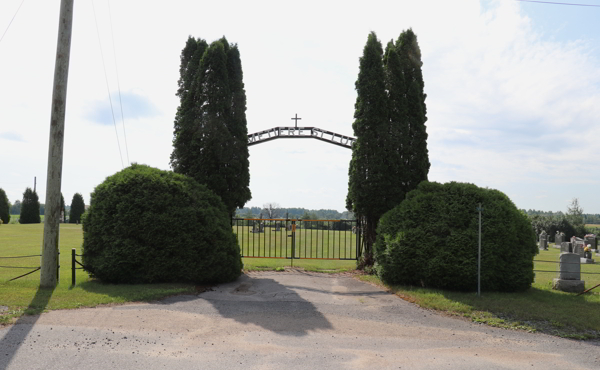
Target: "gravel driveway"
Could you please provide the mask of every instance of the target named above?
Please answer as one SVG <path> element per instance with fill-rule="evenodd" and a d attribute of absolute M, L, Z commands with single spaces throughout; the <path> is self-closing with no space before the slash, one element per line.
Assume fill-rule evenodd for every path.
<path fill-rule="evenodd" d="M 545 335 L 491 328 L 424 310 L 376 287 L 343 274 L 332 275 L 290 270 L 285 272 L 253 272 L 243 275 L 236 282 L 220 285 L 201 294 L 172 297 L 158 302 L 86 309 L 54 311 L 37 316 L 24 316 L 14 325 L 0 329 L 0 369 L 146 369 L 482 369 L 600 369 L 600 348 L 599 344 L 557 338 Z"/>

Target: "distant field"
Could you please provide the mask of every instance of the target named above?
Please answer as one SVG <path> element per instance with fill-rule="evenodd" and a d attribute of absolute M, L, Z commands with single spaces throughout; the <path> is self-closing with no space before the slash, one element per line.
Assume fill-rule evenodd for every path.
<path fill-rule="evenodd" d="M 9 224 L 17 224 L 19 223 L 20 215 L 10 215 L 10 220 Z M 41 222 L 43 223 L 44 221 L 44 215 L 40 215 Z"/>

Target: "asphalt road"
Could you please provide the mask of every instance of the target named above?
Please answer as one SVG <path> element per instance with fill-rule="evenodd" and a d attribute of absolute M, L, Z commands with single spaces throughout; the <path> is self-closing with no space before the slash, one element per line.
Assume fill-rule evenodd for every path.
<path fill-rule="evenodd" d="M 54 311 L 37 316 L 23 317 L 14 325 L 0 329 L 0 369 L 146 369 L 462 369 L 600 369 L 600 344 L 562 339 L 545 335 L 491 328 L 424 310 L 378 288 L 345 275 L 327 275 L 293 270 L 284 272 L 247 273 L 235 282 L 221 285 L 198 295 L 177 296 L 159 302 L 87 309 Z"/>

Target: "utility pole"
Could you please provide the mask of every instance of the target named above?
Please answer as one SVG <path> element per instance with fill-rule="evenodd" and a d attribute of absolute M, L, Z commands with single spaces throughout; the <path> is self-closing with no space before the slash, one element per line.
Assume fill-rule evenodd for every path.
<path fill-rule="evenodd" d="M 478 250 L 478 256 L 477 289 L 477 296 L 480 297 L 481 295 L 481 284 L 480 284 L 481 266 L 481 220 L 483 209 L 480 202 L 476 210 L 479 212 L 479 229 Z"/>
<path fill-rule="evenodd" d="M 65 115 L 71 40 L 73 9 L 73 0 L 61 0 L 57 46 L 52 99 L 49 145 L 45 209 L 44 234 L 42 253 L 40 287 L 53 288 L 58 284 L 59 261 L 58 257 L 59 253 L 59 230 L 61 198 L 61 188 Z"/>
<path fill-rule="evenodd" d="M 36 177 L 34 177 L 34 189 L 33 190 L 35 194 L 36 191 Z"/>

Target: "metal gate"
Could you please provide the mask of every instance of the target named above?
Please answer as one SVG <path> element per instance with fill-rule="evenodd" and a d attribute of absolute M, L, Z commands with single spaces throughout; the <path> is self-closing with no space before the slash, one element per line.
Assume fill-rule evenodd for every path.
<path fill-rule="evenodd" d="M 314 259 L 357 260 L 361 254 L 361 233 L 356 220 L 309 220 L 287 219 L 260 219 L 232 218 L 232 224 L 233 230 L 237 237 L 242 257 L 263 258 Z"/>

